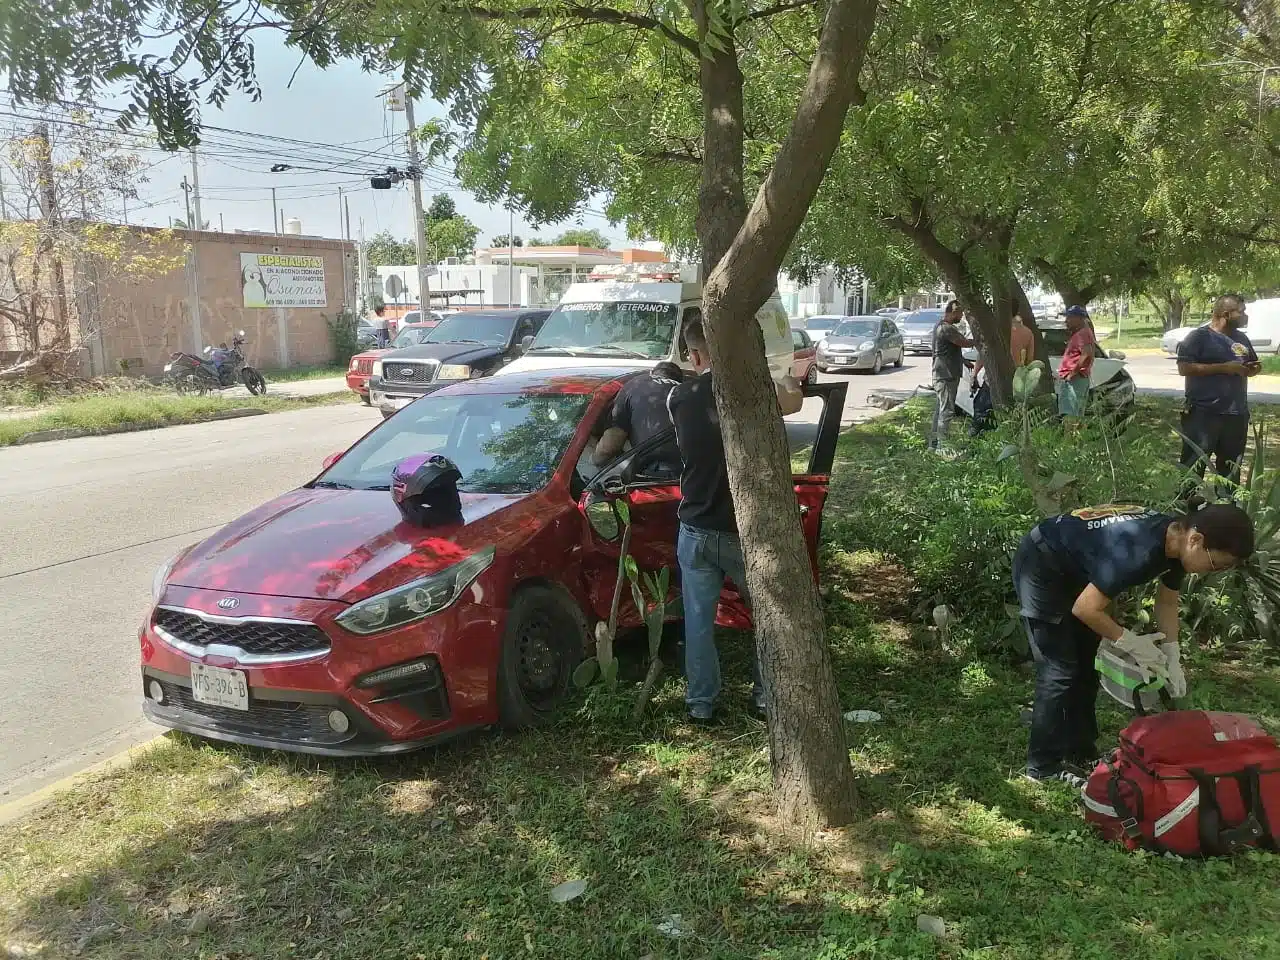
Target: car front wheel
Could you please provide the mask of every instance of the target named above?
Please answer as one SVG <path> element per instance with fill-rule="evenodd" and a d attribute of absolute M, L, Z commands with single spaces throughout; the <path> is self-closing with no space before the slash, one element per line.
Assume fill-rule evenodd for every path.
<path fill-rule="evenodd" d="M 881 354 L 877 352 L 874 359 L 873 366 L 871 370 L 872 376 L 877 375 L 883 370 L 883 358 Z"/>
<path fill-rule="evenodd" d="M 818 383 L 818 369 L 816 364 L 814 364 L 809 367 L 805 378 L 805 382 L 810 385 Z"/>
<path fill-rule="evenodd" d="M 513 729 L 537 726 L 550 720 L 569 695 L 572 673 L 584 655 L 588 636 L 586 621 L 576 603 L 561 590 L 541 585 L 523 588 L 513 596 L 501 645 L 497 684 L 499 714 L 502 726 Z"/>

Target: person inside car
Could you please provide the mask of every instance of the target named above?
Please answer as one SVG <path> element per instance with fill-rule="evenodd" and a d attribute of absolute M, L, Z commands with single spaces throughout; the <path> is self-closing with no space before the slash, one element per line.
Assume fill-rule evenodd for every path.
<path fill-rule="evenodd" d="M 1204 574 L 1231 569 L 1251 557 L 1255 547 L 1252 521 L 1244 511 L 1232 504 L 1214 504 L 1182 516 L 1168 515 L 1143 506 L 1107 505 L 1086 508 L 1042 521 L 1024 536 L 1012 562 L 1013 583 L 1036 667 L 1036 677 L 1026 775 L 1032 781 L 1062 780 L 1078 787 L 1084 767 L 1096 759 L 1097 726 L 1095 704 L 1099 683 L 1094 661 L 1103 638 L 1150 675 L 1164 677 L 1173 698 L 1186 696 L 1186 679 L 1179 660 L 1179 591 L 1185 573 Z M 1156 632 L 1140 635 L 1119 625 L 1108 610 L 1117 595 L 1159 578 L 1160 583 L 1154 609 Z"/>
<path fill-rule="evenodd" d="M 634 447 L 672 429 L 666 402 L 671 392 L 683 379 L 683 370 L 673 362 L 663 361 L 655 366 L 649 374 L 634 377 L 619 391 L 611 411 L 611 423 L 597 443 L 591 457 L 594 466 L 603 466 L 618 457 L 629 443 Z M 680 454 L 674 439 L 644 457 L 644 464 L 635 464 L 636 471 L 651 476 L 675 479 L 680 475 Z"/>

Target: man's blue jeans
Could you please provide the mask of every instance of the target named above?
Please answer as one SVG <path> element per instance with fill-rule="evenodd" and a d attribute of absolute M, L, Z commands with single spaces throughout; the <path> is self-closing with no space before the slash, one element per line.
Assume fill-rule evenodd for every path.
<path fill-rule="evenodd" d="M 686 702 L 690 710 L 710 711 L 721 690 L 720 668 L 714 633 L 718 601 L 727 576 L 746 600 L 747 596 L 744 559 L 738 534 L 698 528 L 681 522 L 677 550 L 681 573 L 681 590 L 684 610 Z M 753 695 L 757 703 L 763 703 L 763 694 L 757 669 L 753 669 Z"/>

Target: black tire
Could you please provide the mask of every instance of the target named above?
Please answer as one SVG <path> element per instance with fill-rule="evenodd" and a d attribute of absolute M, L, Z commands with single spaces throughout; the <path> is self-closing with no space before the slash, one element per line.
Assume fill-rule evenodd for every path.
<path fill-rule="evenodd" d="M 371 399 L 370 394 L 366 393 L 359 396 L 362 404 L 366 406 L 371 406 Z"/>
<path fill-rule="evenodd" d="M 812 364 L 809 368 L 806 374 L 805 383 L 812 385 L 818 383 L 818 369 L 816 364 Z"/>
<path fill-rule="evenodd" d="M 872 376 L 878 375 L 883 370 L 883 358 L 881 352 L 876 352 L 874 363 L 870 371 Z"/>
<path fill-rule="evenodd" d="M 570 694 L 573 671 L 582 660 L 589 635 L 586 620 L 575 602 L 563 590 L 535 584 L 521 589 L 513 597 L 502 638 L 497 678 L 497 691 L 500 722 L 505 728 L 516 729 L 537 726 L 551 721 Z"/>
<path fill-rule="evenodd" d="M 249 367 L 244 367 L 241 372 L 242 381 L 252 395 L 257 396 L 265 394 L 267 388 L 266 381 L 256 369 Z"/>
<path fill-rule="evenodd" d="M 895 368 L 898 369 L 902 368 L 904 364 L 905 355 L 904 351 L 900 351 L 894 365 Z"/>

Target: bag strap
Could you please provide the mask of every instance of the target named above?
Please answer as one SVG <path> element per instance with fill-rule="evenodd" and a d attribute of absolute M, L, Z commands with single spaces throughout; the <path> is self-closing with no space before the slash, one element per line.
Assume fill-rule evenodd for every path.
<path fill-rule="evenodd" d="M 1202 851 L 1211 855 L 1226 856 L 1234 853 L 1239 846 L 1255 844 L 1266 834 L 1254 811 L 1261 793 L 1256 784 L 1247 788 L 1241 776 L 1247 776 L 1247 770 L 1227 775 L 1239 783 L 1246 814 L 1241 823 L 1231 827 L 1226 826 L 1217 795 L 1217 785 L 1219 778 L 1208 774 L 1203 769 L 1193 769 L 1188 771 L 1196 781 L 1200 791 L 1199 818 L 1199 835 Z"/>
<path fill-rule="evenodd" d="M 1246 824 L 1251 821 L 1261 830 L 1261 834 L 1254 838 L 1259 847 L 1273 852 L 1277 851 L 1277 843 L 1269 821 L 1262 795 L 1261 784 L 1261 771 L 1259 765 L 1250 765 L 1235 775 L 1247 815 Z"/>
<path fill-rule="evenodd" d="M 1145 839 L 1138 826 L 1143 816 L 1143 796 L 1136 782 L 1122 775 L 1117 767 L 1111 766 L 1111 774 L 1107 782 L 1107 795 L 1112 807 L 1117 813 L 1126 837 L 1135 844 L 1144 844 Z M 1128 783 L 1133 788 L 1132 794 L 1136 801 L 1137 811 L 1133 810 L 1121 795 L 1119 787 L 1120 782 Z"/>
<path fill-rule="evenodd" d="M 1133 689 L 1132 704 L 1135 711 L 1140 717 L 1149 715 L 1142 701 L 1142 695 L 1153 681 L 1138 685 Z M 1166 711 L 1173 711 L 1176 705 L 1166 686 L 1162 685 L 1156 691 L 1162 706 Z"/>

